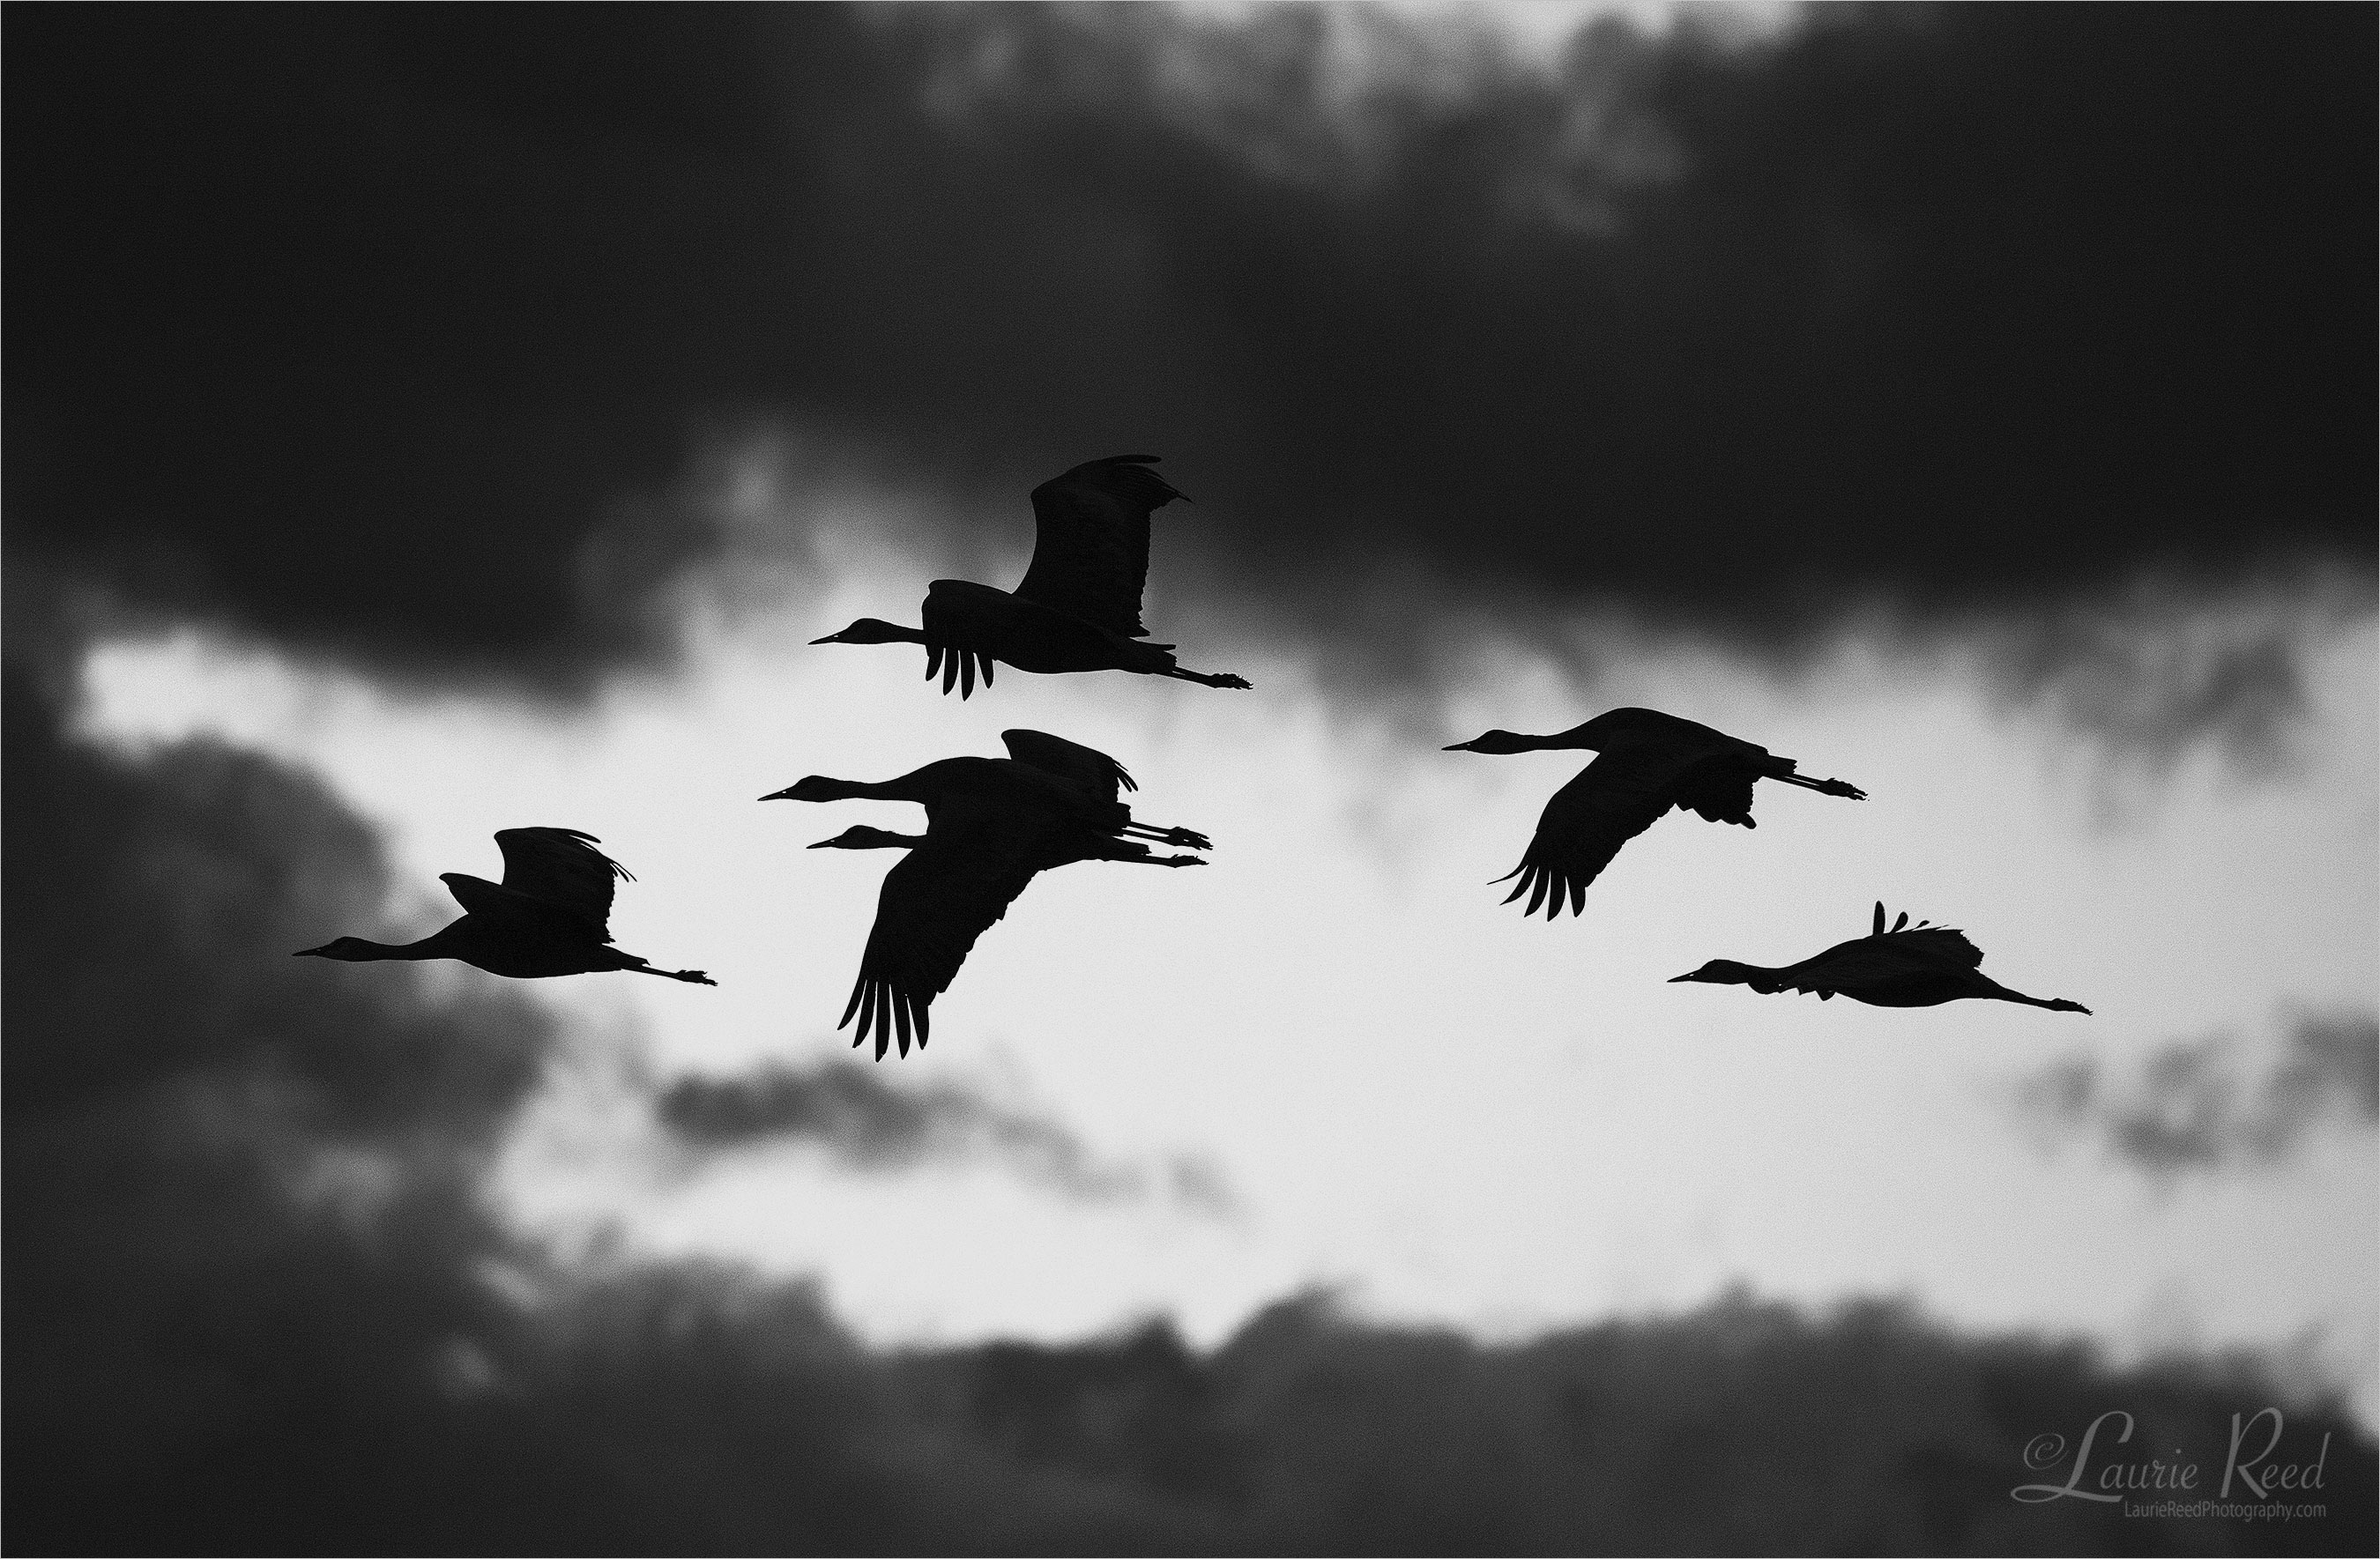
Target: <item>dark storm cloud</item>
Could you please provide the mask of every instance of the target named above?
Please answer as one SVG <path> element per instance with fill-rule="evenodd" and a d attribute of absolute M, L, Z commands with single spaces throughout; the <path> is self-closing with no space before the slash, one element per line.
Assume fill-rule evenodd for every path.
<path fill-rule="evenodd" d="M 735 1078 L 681 1077 L 655 1099 L 655 1116 L 682 1145 L 704 1153 L 780 1143 L 812 1143 L 860 1172 L 889 1173 L 935 1162 L 994 1161 L 1067 1196 L 1091 1202 L 1138 1200 L 1162 1194 L 1196 1211 L 1225 1216 L 1238 1204 L 1217 1169 L 1194 1157 L 1175 1155 L 1160 1168 L 1102 1161 L 1061 1120 L 992 1097 L 962 1082 L 945 1079 L 910 1086 L 896 1085 L 876 1069 L 838 1058 L 805 1068 L 772 1062 Z"/>
<path fill-rule="evenodd" d="M 667 586 L 721 539 L 673 490 L 695 429 L 763 413 L 1022 544 L 1025 489 L 1091 453 L 1151 446 L 1201 502 L 1177 527 L 1208 547 L 1211 582 L 1394 674 L 1432 598 L 1390 590 L 1402 569 L 1522 630 L 1585 606 L 1789 657 L 1849 622 L 2054 623 L 2154 567 L 2190 600 L 2252 580 L 2343 569 L 2361 610 L 2374 555 L 2373 12 L 2353 6 L 1819 8 L 1779 42 L 1745 49 L 1603 24 L 1542 72 L 1387 17 L 1265 7 L 1236 27 L 1154 8 L 17 8 L 8 16 L 10 545 L 62 554 L 126 593 L 409 671 L 574 681 L 667 647 Z M 2169 729 L 2252 732 L 2289 708 L 2288 669 L 2252 655 L 2157 716 Z"/>
<path fill-rule="evenodd" d="M 2094 1057 L 2079 1056 L 2054 1063 L 2019 1081 L 2014 1100 L 2026 1123 L 2053 1142 L 2095 1139 L 2124 1161 L 2157 1177 L 2277 1163 L 2292 1155 L 2309 1135 L 2329 1126 L 2368 1131 L 2380 1118 L 2380 1025 L 2368 1014 L 2346 1012 L 2299 1017 L 2289 1028 L 2283 1050 L 2265 1063 L 2259 1081 L 2243 1075 L 2236 1041 L 2220 1038 L 2168 1045 L 2153 1053 L 2119 1082 Z"/>
<path fill-rule="evenodd" d="M 58 704 L 12 660 L 5 672 L 5 1049 L 8 1546 L 41 1551 L 403 1548 L 400 1498 L 468 1498 L 486 1432 L 450 1422 L 435 1381 L 440 1358 L 501 1339 L 508 1323 L 472 1269 L 505 1245 L 477 1210 L 474 1166 L 540 1072 L 552 1031 L 516 998 L 473 993 L 433 1001 L 410 968 L 369 980 L 288 956 L 334 928 L 372 925 L 386 883 L 377 840 L 312 777 L 208 740 L 120 755 L 67 738 Z M 408 1465 L 400 1474 L 359 1454 L 374 1441 Z M 535 1486 L 542 1452 L 521 1466 Z"/>

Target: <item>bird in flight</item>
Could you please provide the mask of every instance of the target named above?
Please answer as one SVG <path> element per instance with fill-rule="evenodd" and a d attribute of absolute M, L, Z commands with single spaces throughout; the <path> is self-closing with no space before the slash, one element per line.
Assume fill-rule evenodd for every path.
<path fill-rule="evenodd" d="M 1183 494 L 1148 467 L 1158 455 L 1119 455 L 1086 462 L 1032 489 L 1037 532 L 1033 561 L 1014 593 L 963 580 L 933 580 L 921 608 L 921 629 L 866 617 L 812 644 L 918 643 L 928 649 L 926 680 L 941 675 L 943 692 L 970 697 L 978 677 L 990 687 L 995 661 L 1038 674 L 1119 670 L 1189 681 L 1213 687 L 1246 689 L 1252 684 L 1233 674 L 1196 672 L 1177 665 L 1171 644 L 1148 643 L 1139 610 L 1148 560 L 1151 512 Z"/>
<path fill-rule="evenodd" d="M 1037 874 L 1079 861 L 1099 860 L 1175 867 L 1205 864 L 1196 854 L 1154 855 L 1145 840 L 1203 851 L 1212 847 L 1207 837 L 1187 828 L 1159 828 L 1134 820 L 1117 792 L 1137 787 L 1110 755 L 1043 732 L 1019 729 L 1002 732 L 1007 759 L 965 756 L 939 760 L 892 780 L 871 783 L 812 776 L 760 800 L 831 801 L 865 798 L 918 803 L 927 810 L 928 832 L 917 837 L 861 826 L 810 848 L 900 848 L 911 852 L 886 874 L 854 990 L 837 1028 L 857 1021 L 855 1048 L 873 1035 L 879 1061 L 896 1039 L 901 1056 L 928 1042 L 929 1004 L 949 985 L 979 936 L 999 921 Z"/>
<path fill-rule="evenodd" d="M 1912 927 L 1904 911 L 1888 932 L 1885 906 L 1876 902 L 1871 935 L 1837 945 L 1797 964 L 1772 969 L 1718 959 L 1669 983 L 1746 984 L 1764 996 L 1790 990 L 1830 999 L 1839 994 L 1866 1004 L 1886 1007 L 1927 1007 L 1964 998 L 1998 999 L 2058 1011 L 2090 1013 L 2090 1009 L 2069 999 L 2034 997 L 2004 986 L 1979 972 L 1983 954 L 1960 930 L 1922 922 Z"/>
<path fill-rule="evenodd" d="M 1794 761 L 1695 722 L 1650 709 L 1626 707 L 1610 710 L 1560 734 L 1534 736 L 1496 730 L 1443 750 L 1503 755 L 1550 749 L 1590 749 L 1599 755 L 1548 800 L 1520 865 L 1497 882 L 1520 876 L 1506 903 L 1531 893 L 1524 917 L 1543 907 L 1549 922 L 1567 906 L 1578 914 L 1585 890 L 1628 840 L 1642 833 L 1673 806 L 1693 811 L 1710 821 L 1757 827 L 1750 815 L 1755 781 L 1766 778 L 1847 799 L 1864 800 L 1864 792 L 1838 779 L 1815 780 L 1798 775 Z"/>
<path fill-rule="evenodd" d="M 626 869 L 597 849 L 595 837 L 573 828 L 536 827 L 500 830 L 493 836 L 506 864 L 502 885 L 457 872 L 440 875 L 466 914 L 414 944 L 386 945 L 350 936 L 292 955 L 322 957 L 348 962 L 455 959 L 501 976 L 536 978 L 619 970 L 712 985 L 717 984 L 701 971 L 667 971 L 650 967 L 645 959 L 613 948 L 607 924 L 616 878 L 634 880 Z"/>

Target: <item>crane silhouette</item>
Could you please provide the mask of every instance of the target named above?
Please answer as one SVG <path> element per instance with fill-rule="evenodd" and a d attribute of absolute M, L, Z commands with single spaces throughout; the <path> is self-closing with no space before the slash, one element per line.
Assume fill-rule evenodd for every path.
<path fill-rule="evenodd" d="M 1567 906 L 1579 913 L 1585 889 L 1631 839 L 1645 831 L 1673 806 L 1695 812 L 1708 821 L 1757 827 L 1750 814 L 1755 781 L 1766 778 L 1846 799 L 1865 800 L 1865 792 L 1840 780 L 1814 780 L 1795 773 L 1795 762 L 1698 723 L 1646 708 L 1613 708 L 1565 732 L 1537 737 L 1496 730 L 1443 750 L 1501 755 L 1552 749 L 1592 749 L 1599 755 L 1548 800 L 1521 864 L 1497 882 L 1520 876 L 1506 903 L 1531 892 L 1524 917 L 1544 907 L 1549 923 Z"/>
<path fill-rule="evenodd" d="M 1080 861 L 1099 860 L 1175 867 L 1206 864 L 1196 855 L 1154 855 L 1143 840 L 1206 851 L 1211 842 L 1195 830 L 1138 823 L 1117 793 L 1137 786 L 1110 755 L 1043 732 L 1019 729 L 1002 732 L 1008 759 L 965 756 L 939 760 L 892 780 L 869 783 L 813 775 L 760 799 L 824 802 L 850 799 L 895 800 L 923 804 L 929 819 L 924 837 L 858 826 L 809 848 L 900 848 L 911 852 L 886 874 L 856 980 L 838 1029 L 857 1021 L 854 1047 L 874 1036 L 877 1060 L 892 1042 L 905 1057 L 913 1033 L 921 1050 L 929 1038 L 930 1004 L 951 983 L 979 936 L 996 923 L 1038 873 Z"/>
<path fill-rule="evenodd" d="M 812 644 L 918 643 L 928 649 L 926 680 L 941 675 L 945 695 L 956 686 L 963 699 L 971 696 L 978 676 L 990 687 L 995 661 L 1039 674 L 1119 670 L 1195 682 L 1212 687 L 1247 689 L 1251 684 L 1237 675 L 1200 673 L 1177 665 L 1171 644 L 1148 643 L 1139 612 L 1149 552 L 1150 512 L 1184 495 L 1148 467 L 1158 455 L 1119 455 L 1086 462 L 1032 489 L 1038 533 L 1032 562 L 1014 593 L 965 580 L 931 580 L 917 629 L 867 617 Z"/>
<path fill-rule="evenodd" d="M 617 970 L 715 985 L 704 972 L 656 970 L 644 959 L 612 947 L 607 924 L 616 878 L 635 880 L 626 869 L 594 847 L 595 837 L 568 828 L 532 827 L 500 830 L 493 837 L 506 863 L 502 885 L 457 872 L 440 875 L 466 913 L 423 940 L 395 946 L 349 936 L 294 954 L 351 962 L 455 959 L 500 976 L 539 978 Z"/>
<path fill-rule="evenodd" d="M 1888 932 L 1882 900 L 1876 903 L 1871 935 L 1839 944 L 1794 965 L 1774 969 L 1716 959 L 1670 983 L 1747 984 L 1763 996 L 1791 990 L 1828 999 L 1839 994 L 1866 1004 L 1886 1007 L 1926 1007 L 1963 998 L 1998 999 L 2058 1011 L 2091 1013 L 2089 1008 L 2064 998 L 2039 998 L 2004 987 L 1979 971 L 1984 954 L 1960 930 L 1922 922 L 1912 927 L 1904 911 Z"/>

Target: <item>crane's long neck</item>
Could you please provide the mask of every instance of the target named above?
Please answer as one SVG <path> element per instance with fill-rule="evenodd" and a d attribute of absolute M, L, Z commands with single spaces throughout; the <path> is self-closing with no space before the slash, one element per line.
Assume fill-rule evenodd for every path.
<path fill-rule="evenodd" d="M 924 789 L 913 783 L 914 774 L 878 783 L 820 777 L 809 787 L 815 793 L 806 798 L 818 801 L 832 801 L 852 799 L 874 799 L 923 803 L 929 799 Z"/>
<path fill-rule="evenodd" d="M 408 944 L 387 944 L 355 937 L 342 937 L 320 949 L 307 949 L 310 953 L 342 961 L 417 961 L 452 957 L 452 925 L 427 937 Z"/>
<path fill-rule="evenodd" d="M 1748 985 L 1767 995 L 1781 987 L 1782 979 L 1799 967 L 1773 968 L 1752 965 L 1730 960 L 1713 960 L 1698 970 L 1675 978 L 1671 983 L 1687 982 Z"/>
<path fill-rule="evenodd" d="M 1511 733 L 1512 750 L 1515 752 L 1552 750 L 1599 750 L 1602 744 L 1595 732 L 1590 731 L 1591 722 L 1560 732 L 1546 734 Z"/>

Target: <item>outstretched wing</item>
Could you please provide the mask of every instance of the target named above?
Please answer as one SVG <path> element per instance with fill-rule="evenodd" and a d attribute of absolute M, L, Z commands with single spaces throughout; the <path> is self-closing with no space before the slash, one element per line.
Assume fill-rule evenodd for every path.
<path fill-rule="evenodd" d="M 1148 634 L 1139 615 L 1148 554 L 1150 512 L 1184 495 L 1147 466 L 1160 458 L 1152 455 L 1121 455 L 1087 462 L 1036 488 L 1030 495 L 1038 522 L 1034 558 L 1015 594 L 1131 638 Z"/>
<path fill-rule="evenodd" d="M 1136 784 L 1121 765 L 1106 754 L 1044 732 L 1021 728 L 1002 731 L 1002 739 L 1012 759 L 1080 785 L 1103 801 L 1112 803 L 1118 800 L 1118 788 L 1136 792 Z"/>
<path fill-rule="evenodd" d="M 1842 943 L 1779 973 L 1775 985 L 1760 988 L 1829 996 L 1841 991 L 1876 990 L 1978 966 L 1983 955 L 1961 932 L 1953 928 L 1928 926 L 1878 933 Z"/>
<path fill-rule="evenodd" d="M 874 1034 L 876 1057 L 881 1059 L 896 1034 L 900 1054 L 907 1056 L 913 1029 L 920 1049 L 929 1036 L 929 1005 L 950 985 L 976 941 L 1025 889 L 1038 871 L 1039 830 L 986 824 L 929 839 L 887 873 L 854 990 L 838 1028 L 858 1018 L 855 1047 Z"/>
<path fill-rule="evenodd" d="M 506 863 L 502 887 L 585 919 L 601 940 L 610 941 L 607 925 L 616 879 L 634 880 L 626 869 L 594 847 L 595 836 L 570 828 L 534 827 L 500 830 L 493 836 Z"/>
<path fill-rule="evenodd" d="M 1701 751 L 1666 751 L 1646 743 L 1606 751 L 1549 799 L 1520 866 L 1512 875 L 1521 878 L 1504 902 L 1532 894 L 1524 914 L 1535 914 L 1542 904 L 1550 921 L 1567 905 L 1574 915 L 1580 912 L 1585 889 L 1628 841 L 1650 827 L 1676 802 L 1680 781 L 1708 755 Z"/>

